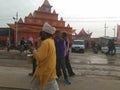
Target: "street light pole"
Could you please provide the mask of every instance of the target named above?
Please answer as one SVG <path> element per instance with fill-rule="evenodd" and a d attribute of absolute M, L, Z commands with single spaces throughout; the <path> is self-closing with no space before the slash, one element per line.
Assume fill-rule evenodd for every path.
<path fill-rule="evenodd" d="M 18 23 L 17 25 L 18 21 L 18 11 L 16 14 L 16 44 L 18 41 Z"/>
<path fill-rule="evenodd" d="M 17 46 L 18 38 L 18 11 L 16 14 L 16 17 L 13 17 L 13 18 L 15 22 L 16 34 L 16 44 Z"/>

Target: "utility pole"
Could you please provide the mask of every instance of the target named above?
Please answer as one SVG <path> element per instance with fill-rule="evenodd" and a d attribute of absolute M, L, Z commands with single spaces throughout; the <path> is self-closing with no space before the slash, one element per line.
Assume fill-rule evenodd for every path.
<path fill-rule="evenodd" d="M 115 37 L 115 25 L 113 29 L 114 33 L 114 39 Z"/>
<path fill-rule="evenodd" d="M 15 21 L 16 31 L 16 45 L 18 41 L 18 11 L 16 14 L 16 17 L 13 17 L 14 21 Z"/>
<path fill-rule="evenodd" d="M 104 36 L 106 36 L 106 29 L 109 27 L 106 26 L 106 22 L 104 27 L 105 29 Z"/>

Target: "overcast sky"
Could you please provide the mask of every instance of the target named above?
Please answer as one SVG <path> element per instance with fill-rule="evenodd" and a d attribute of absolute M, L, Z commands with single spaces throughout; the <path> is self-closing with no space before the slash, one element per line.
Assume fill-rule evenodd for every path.
<path fill-rule="evenodd" d="M 50 4 L 53 6 L 52 11 L 54 8 L 59 15 L 59 17 L 63 17 L 63 18 L 66 22 L 66 24 L 70 23 L 70 26 L 78 32 L 83 28 L 88 32 L 93 32 L 93 37 L 97 37 L 104 36 L 104 29 L 105 21 L 108 28 L 107 29 L 107 36 L 114 36 L 114 30 L 111 29 L 115 28 L 113 27 L 120 23 L 120 15 L 119 8 L 120 10 L 119 0 L 49 0 Z M 29 15 L 30 11 L 32 14 L 34 10 L 38 9 L 38 7 L 45 1 L 43 0 L 0 0 L 1 5 L 0 6 L 0 27 L 6 27 L 7 25 L 7 23 L 14 23 L 13 17 L 15 17 L 17 11 L 19 15 L 19 19 L 21 16 L 24 20 L 24 17 Z"/>

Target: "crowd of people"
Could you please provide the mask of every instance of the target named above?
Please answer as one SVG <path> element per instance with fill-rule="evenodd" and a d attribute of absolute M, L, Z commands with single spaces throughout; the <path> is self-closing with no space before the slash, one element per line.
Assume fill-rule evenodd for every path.
<path fill-rule="evenodd" d="M 32 66 L 33 64 L 32 72 L 28 74 L 31 76 L 32 76 L 31 85 L 31 86 L 30 90 L 59 90 L 59 86 L 57 82 L 59 82 L 61 79 L 63 77 L 66 84 L 70 85 L 71 83 L 69 76 L 70 77 L 75 75 L 75 74 L 71 66 L 70 60 L 69 57 L 69 41 L 67 37 L 67 33 L 66 32 L 62 32 L 59 30 L 56 31 L 56 29 L 47 23 L 46 22 L 43 26 L 42 30 L 40 32 L 39 37 L 35 40 L 34 44 L 34 48 L 31 46 L 33 46 L 33 42 L 30 40 L 27 41 L 32 48 L 31 49 L 31 53 L 33 53 L 32 60 Z M 116 52 L 114 41 L 115 40 L 109 40 L 108 45 L 108 52 L 106 52 L 106 55 L 114 55 Z M 22 39 L 20 41 L 20 45 L 25 48 L 27 48 L 26 44 L 25 39 L 23 36 Z M 95 48 L 97 51 L 98 49 L 97 43 L 95 46 L 93 46 L 95 52 Z"/>
<path fill-rule="evenodd" d="M 70 62 L 69 55 L 69 41 L 67 37 L 67 33 L 66 32 L 62 32 L 59 30 L 56 31 L 56 29 L 47 23 L 46 22 L 43 26 L 42 31 L 41 29 L 39 37 L 35 40 L 34 45 L 34 50 L 32 47 L 31 53 L 33 53 L 32 60 L 33 68 L 31 73 L 28 74 L 31 76 L 33 76 L 32 81 L 31 90 L 59 90 L 58 82 L 62 79 L 60 78 L 63 77 L 66 84 L 71 84 L 71 82 L 69 78 L 70 76 L 74 76 L 75 74 L 72 69 Z M 107 46 L 108 48 L 108 52 L 107 50 L 106 55 L 115 55 L 116 53 L 115 45 L 114 40 L 110 39 Z M 25 39 L 23 36 L 20 42 L 20 45 L 25 48 L 27 48 L 25 44 Z M 94 52 L 97 53 L 99 49 L 98 45 L 96 43 L 93 47 Z M 31 47 L 33 46 L 33 42 L 30 40 L 28 40 Z"/>
<path fill-rule="evenodd" d="M 46 22 L 43 26 L 42 31 L 40 33 L 40 37 L 37 38 L 40 38 L 36 41 L 39 41 L 39 45 L 37 42 L 36 45 L 38 47 L 32 50 L 33 56 L 33 68 L 32 73 L 28 74 L 33 76 L 31 86 L 31 90 L 59 90 L 59 86 L 57 82 L 59 82 L 60 79 L 63 75 L 65 83 L 69 85 L 71 82 L 69 78 L 69 76 L 74 76 L 75 74 L 72 69 L 69 58 L 69 42 L 67 38 L 67 34 L 66 32 L 62 32 L 58 30 L 56 32 L 56 29 L 47 23 Z"/>

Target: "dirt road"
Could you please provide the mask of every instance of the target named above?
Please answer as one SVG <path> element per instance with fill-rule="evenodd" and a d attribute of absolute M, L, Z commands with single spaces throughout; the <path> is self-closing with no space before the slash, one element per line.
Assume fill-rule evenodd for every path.
<path fill-rule="evenodd" d="M 66 85 L 64 82 L 63 78 L 58 82 L 60 87 L 60 90 L 120 90 L 120 69 L 119 65 L 120 65 L 119 59 L 119 55 L 113 56 L 114 57 L 109 56 L 105 56 L 105 55 L 100 53 L 96 54 L 93 53 L 89 51 L 90 52 L 85 52 L 84 54 L 78 53 L 72 53 L 70 54 L 70 58 L 73 69 L 76 74 L 76 76 L 72 77 L 70 77 L 70 79 L 72 83 L 71 85 Z M 0 83 L 0 87 L 4 87 L 19 88 L 24 88 L 22 89 L 8 89 L 0 88 L 0 90 L 18 90 L 29 89 L 30 85 L 30 81 L 31 77 L 27 75 L 30 71 L 31 73 L 31 68 L 32 68 L 30 63 L 28 63 L 26 56 L 24 56 L 21 58 L 25 57 L 22 60 L 14 58 L 10 59 L 10 58 L 5 59 L 0 59 Z M 12 54 L 6 54 L 7 56 L 8 58 L 10 56 L 8 55 L 13 55 L 16 53 L 10 53 Z M 0 58 L 2 57 L 1 55 L 6 55 L 4 53 L 0 52 L 1 54 L 0 53 Z"/>

